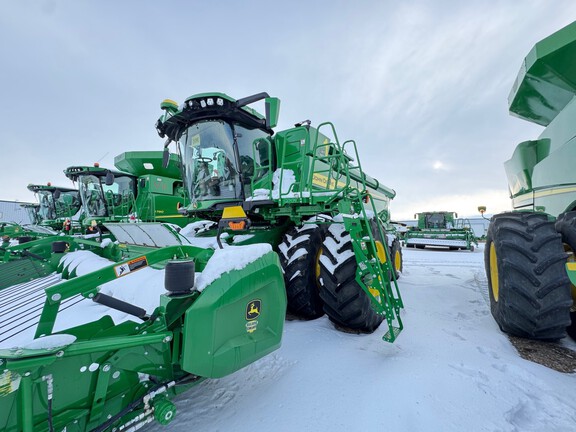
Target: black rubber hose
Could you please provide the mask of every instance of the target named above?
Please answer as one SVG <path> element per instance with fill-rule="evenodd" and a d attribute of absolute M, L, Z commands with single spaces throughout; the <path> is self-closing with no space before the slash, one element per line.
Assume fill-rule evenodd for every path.
<path fill-rule="evenodd" d="M 98 293 L 91 299 L 95 302 L 100 304 L 122 312 L 135 316 L 143 320 L 147 320 L 148 317 L 144 309 L 139 307 L 115 298 L 106 294 Z"/>

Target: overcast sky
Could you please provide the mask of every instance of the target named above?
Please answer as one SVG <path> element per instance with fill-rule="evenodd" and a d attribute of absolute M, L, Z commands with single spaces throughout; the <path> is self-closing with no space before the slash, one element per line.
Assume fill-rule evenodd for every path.
<path fill-rule="evenodd" d="M 393 219 L 407 219 L 417 211 L 449 210 L 476 216 L 478 204 L 487 206 L 490 213 L 510 209 L 503 164 L 518 142 L 538 137 L 542 128 L 508 115 L 507 97 L 525 56 L 536 42 L 576 19 L 575 1 L 386 1 L 148 1 L 3 0 L 0 5 L 0 140 L 1 146 L 0 199 L 34 201 L 34 195 L 25 188 L 30 183 L 72 184 L 61 171 L 68 166 L 94 163 L 112 167 L 114 156 L 128 150 L 161 150 L 163 142 L 153 128 L 160 113 L 159 104 L 168 97 L 181 103 L 186 97 L 199 92 L 217 91 L 238 98 L 264 91 L 281 99 L 280 128 L 285 128 L 308 118 L 315 124 L 332 120 L 341 140 L 356 139 L 364 170 L 398 192 L 392 206 Z"/>

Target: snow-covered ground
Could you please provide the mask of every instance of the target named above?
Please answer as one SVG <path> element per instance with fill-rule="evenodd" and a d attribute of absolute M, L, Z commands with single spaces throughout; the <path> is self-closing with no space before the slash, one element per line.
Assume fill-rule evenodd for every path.
<path fill-rule="evenodd" d="M 382 341 L 383 327 L 371 335 L 355 335 L 336 331 L 327 318 L 310 321 L 287 321 L 281 349 L 240 371 L 223 379 L 207 381 L 180 396 L 177 402 L 178 415 L 168 427 L 170 431 L 234 432 L 289 431 L 435 431 L 499 431 L 503 432 L 548 431 L 561 432 L 576 431 L 576 374 L 564 374 L 521 358 L 506 336 L 500 332 L 489 312 L 486 278 L 483 267 L 483 245 L 474 252 L 452 252 L 440 250 L 404 250 L 404 272 L 399 282 L 405 306 L 402 316 L 406 328 L 393 345 Z M 146 431 L 167 430 L 157 425 L 150 425 Z"/>
<path fill-rule="evenodd" d="M 326 317 L 313 321 L 286 321 L 282 348 L 263 359 L 223 379 L 206 381 L 177 398 L 177 416 L 168 428 L 150 424 L 145 430 L 149 432 L 162 430 L 215 432 L 322 431 L 338 432 L 363 431 L 478 431 L 503 432 L 548 431 L 561 432 L 576 431 L 576 374 L 564 374 L 521 358 L 506 336 L 501 333 L 490 315 L 486 278 L 483 266 L 483 244 L 475 252 L 459 251 L 404 249 L 404 271 L 398 283 L 406 306 L 402 313 L 405 329 L 393 345 L 380 339 L 386 330 L 383 326 L 370 336 L 338 332 Z M 150 292 L 144 297 L 155 298 L 163 291 L 163 272 L 149 268 L 138 272 L 137 277 L 122 279 L 122 290 L 117 289 L 117 281 L 102 286 L 105 293 L 129 295 L 127 280 L 141 291 L 144 284 Z M 68 326 L 78 317 L 85 319 L 102 307 L 87 301 L 70 307 L 62 316 Z M 76 252 L 74 258 L 80 274 L 109 263 Z M 20 339 L 33 338 L 33 327 L 3 342 L 12 346 Z M 9 313 L 0 309 L 0 318 L 10 321 Z M 564 341 L 565 346 L 576 351 L 576 342 Z M 127 317 L 117 312 L 113 319 L 121 321 Z M 155 306 L 139 302 L 139 306 L 151 309 Z M 119 296 L 128 301 L 136 300 Z"/>

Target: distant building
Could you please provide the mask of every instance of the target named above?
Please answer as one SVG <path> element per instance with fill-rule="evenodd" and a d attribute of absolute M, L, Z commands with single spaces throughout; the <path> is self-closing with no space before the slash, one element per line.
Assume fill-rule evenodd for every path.
<path fill-rule="evenodd" d="M 30 224 L 31 222 L 29 215 L 26 209 L 20 206 L 27 203 L 12 201 L 8 201 L 0 200 L 0 221 L 8 222 L 12 222 L 20 224 Z"/>

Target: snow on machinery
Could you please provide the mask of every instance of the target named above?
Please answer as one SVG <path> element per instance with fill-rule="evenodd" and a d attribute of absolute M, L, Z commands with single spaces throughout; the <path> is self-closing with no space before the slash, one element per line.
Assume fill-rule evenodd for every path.
<path fill-rule="evenodd" d="M 165 112 L 156 125 L 159 135 L 166 140 L 165 155 L 171 142 L 176 142 L 184 174 L 183 178 L 191 203 L 180 212 L 189 216 L 216 222 L 224 212 L 233 212 L 238 221 L 227 226 L 206 225 L 202 236 L 214 236 L 223 232 L 222 239 L 231 244 L 270 243 L 279 254 L 285 277 L 289 312 L 305 319 L 317 318 L 325 313 L 339 327 L 359 332 L 373 332 L 385 318 L 388 326 L 384 339 L 393 342 L 402 328 L 400 310 L 403 306 L 396 280 L 402 267 L 401 244 L 390 228 L 389 203 L 396 193 L 362 171 L 354 141 L 339 142 L 333 124 L 328 122 L 312 127 L 309 121 L 297 124 L 292 128 L 274 133 L 273 128 L 277 123 L 280 101 L 263 93 L 236 100 L 222 93 L 202 93 L 187 98 L 181 106 L 170 100 L 165 100 L 160 106 Z M 265 103 L 266 117 L 247 106 L 261 100 Z"/>
<path fill-rule="evenodd" d="M 266 119 L 244 106 L 259 97 L 236 101 L 223 95 L 222 105 L 231 108 L 229 114 L 203 112 L 208 118 L 187 118 L 174 107 L 158 126 L 187 126 L 179 137 L 181 154 L 191 162 L 182 166 L 193 201 L 181 213 L 206 218 L 210 222 L 198 222 L 198 235 L 214 235 L 197 241 L 218 242 L 222 248 L 202 248 L 192 245 L 170 225 L 154 223 L 106 223 L 114 241 L 60 235 L 61 242 L 51 242 L 50 264 L 57 272 L 0 290 L 0 429 L 7 431 L 67 430 L 92 431 L 136 430 L 152 420 L 167 425 L 176 415 L 171 397 L 206 379 L 225 376 L 273 351 L 280 345 L 288 293 L 304 303 L 304 309 L 318 313 L 319 304 L 337 324 L 360 331 L 373 331 L 385 318 L 390 327 L 384 338 L 393 342 L 402 328 L 399 314 L 402 304 L 395 279 L 401 265 L 400 251 L 392 262 L 388 246 L 397 240 L 382 229 L 393 192 L 362 172 L 353 143 L 347 143 L 355 158 L 348 156 L 336 138 L 331 140 L 307 124 L 271 136 L 271 128 L 276 122 L 278 101 L 269 97 Z M 291 275 L 292 291 L 286 291 L 284 271 Z M 220 138 L 211 143 L 204 127 Z M 293 292 L 299 287 L 307 291 L 295 297 Z M 203 128 L 196 138 L 194 128 Z M 245 151 L 239 151 L 241 140 Z"/>
<path fill-rule="evenodd" d="M 485 264 L 488 281 L 492 314 L 502 331 L 517 336 L 537 339 L 552 340 L 564 337 L 567 329 L 571 337 L 576 337 L 576 310 L 574 306 L 576 297 L 576 266 L 574 255 L 576 248 L 576 175 L 573 167 L 576 160 L 576 68 L 573 58 L 576 54 L 576 21 L 537 43 L 525 58 L 509 98 L 509 110 L 514 115 L 545 127 L 538 139 L 520 143 L 505 166 L 514 211 L 493 215 L 488 231 L 485 253 Z"/>
<path fill-rule="evenodd" d="M 165 426 L 176 416 L 176 409 L 170 398 L 207 379 L 223 377 L 257 360 L 280 346 L 286 306 L 286 297 L 279 259 L 269 245 L 234 246 L 222 250 L 206 249 L 193 246 L 169 225 L 153 223 L 126 224 L 116 223 L 108 226 L 118 242 L 91 243 L 89 239 L 71 239 L 75 252 L 66 246 L 53 251 L 53 260 L 59 272 L 0 291 L 0 429 L 6 432 L 136 430 L 153 421 Z"/>
<path fill-rule="evenodd" d="M 104 223 L 136 221 L 173 223 L 183 227 L 190 221 L 177 211 L 180 206 L 186 205 L 187 200 L 176 155 L 171 155 L 167 167 L 163 166 L 163 154 L 159 151 L 133 151 L 123 153 L 115 157 L 115 166 L 119 171 L 104 168 L 96 164 L 92 166 L 74 166 L 67 168 L 63 173 L 78 185 L 85 217 L 84 225 L 89 228 L 95 220 L 100 226 Z"/>
<path fill-rule="evenodd" d="M 415 218 L 418 220 L 417 226 L 408 228 L 404 235 L 404 240 L 407 247 L 424 248 L 427 246 L 434 246 L 447 247 L 451 250 L 468 250 L 473 251 L 477 241 L 470 224 L 468 220 L 464 219 L 458 219 L 457 213 L 444 211 L 436 211 L 432 212 L 424 212 L 415 214 Z"/>
<path fill-rule="evenodd" d="M 167 167 L 162 167 L 163 157 L 162 151 L 137 151 L 122 153 L 115 158 L 115 165 L 127 172 L 113 171 L 97 166 L 72 166 L 63 171 L 69 179 L 78 183 L 79 191 L 74 190 L 80 199 L 82 211 L 82 225 L 70 226 L 70 219 L 66 219 L 69 223 L 68 230 L 63 229 L 58 237 L 54 231 L 42 233 L 28 231 L 25 237 L 20 237 L 19 244 L 14 245 L 3 241 L 0 258 L 0 269 L 4 275 L 0 280 L 0 290 L 15 284 L 21 283 L 45 276 L 54 271 L 52 243 L 65 244 L 74 251 L 78 246 L 91 245 L 90 241 L 85 244 L 80 237 L 89 238 L 94 235 L 101 240 L 112 235 L 103 223 L 150 221 L 160 221 L 184 226 L 190 221 L 176 210 L 187 202 L 182 183 L 176 155 L 172 155 Z M 61 193 L 56 199 L 60 199 L 65 193 Z"/>

